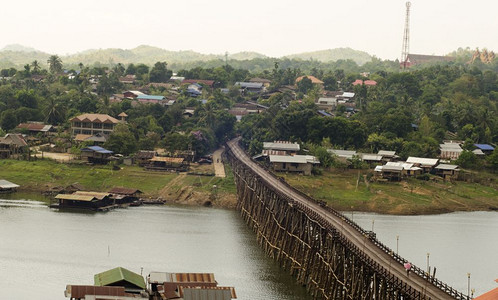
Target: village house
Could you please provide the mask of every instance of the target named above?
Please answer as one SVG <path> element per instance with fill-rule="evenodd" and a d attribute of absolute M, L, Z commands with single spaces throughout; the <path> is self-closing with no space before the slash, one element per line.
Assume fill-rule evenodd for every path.
<path fill-rule="evenodd" d="M 487 155 L 491 154 L 494 150 L 495 148 L 492 146 L 488 144 L 474 144 L 475 147 L 480 150 L 486 155 Z"/>
<path fill-rule="evenodd" d="M 460 155 L 463 151 L 459 143 L 448 142 L 444 142 L 446 143 L 440 144 L 440 158 L 442 159 L 457 160 Z"/>
<path fill-rule="evenodd" d="M 59 202 L 56 204 L 51 204 L 50 207 L 55 208 L 61 209 L 68 208 L 77 208 L 94 210 L 98 210 L 104 207 L 109 206 L 113 204 L 113 200 L 111 200 L 109 193 L 91 192 L 81 191 L 77 191 L 71 194 L 59 194 L 54 198 Z"/>
<path fill-rule="evenodd" d="M 305 175 L 311 175 L 312 169 L 314 165 L 320 163 L 316 157 L 308 155 L 295 155 L 291 156 L 287 155 L 269 155 L 270 162 L 274 171 L 281 172 L 294 172 L 301 173 Z"/>
<path fill-rule="evenodd" d="M 131 90 L 129 91 L 125 91 L 123 94 L 123 96 L 126 98 L 135 99 L 139 96 L 144 95 L 146 94 L 140 91 L 135 90 Z"/>
<path fill-rule="evenodd" d="M 114 202 L 114 204 L 118 204 L 131 203 L 135 202 L 139 200 L 139 195 L 142 194 L 142 191 L 133 188 L 115 187 L 110 190 L 107 192 L 111 194 L 111 198 Z"/>
<path fill-rule="evenodd" d="M 70 298 L 70 300 L 90 300 L 99 299 L 106 300 L 113 299 L 126 300 L 130 300 L 149 299 L 148 295 L 138 295 L 125 292 L 125 288 L 118 286 L 103 286 L 81 285 L 67 285 L 64 293 L 65 297 Z"/>
<path fill-rule="evenodd" d="M 237 82 L 233 85 L 236 86 L 238 86 L 243 93 L 260 93 L 264 91 L 265 89 L 263 85 L 263 83 L 249 82 Z"/>
<path fill-rule="evenodd" d="M 397 159 L 399 157 L 396 155 L 396 151 L 379 150 L 377 154 L 382 156 L 382 161 L 386 163 L 387 162 L 391 162 Z"/>
<path fill-rule="evenodd" d="M 264 155 L 266 150 L 267 151 L 271 150 L 272 151 L 282 151 L 287 155 L 295 155 L 300 149 L 300 145 L 297 143 L 292 143 L 288 141 L 275 141 L 273 142 L 264 142 L 263 145 L 263 153 Z"/>
<path fill-rule="evenodd" d="M 251 83 L 259 83 L 263 84 L 264 87 L 268 88 L 271 84 L 272 81 L 267 79 L 261 78 L 252 78 L 248 81 Z"/>
<path fill-rule="evenodd" d="M 21 134 L 14 134 L 10 133 L 5 135 L 4 137 L 0 137 L 0 158 L 9 158 L 13 156 L 25 153 L 29 151 L 28 145 L 24 139 Z"/>
<path fill-rule="evenodd" d="M 352 150 L 348 150 L 332 149 L 327 149 L 327 152 L 334 156 L 335 157 L 340 161 L 344 163 L 346 163 L 354 157 L 352 156 L 356 156 L 357 155 L 356 151 Z"/>
<path fill-rule="evenodd" d="M 439 164 L 439 165 L 435 167 L 436 175 L 443 177 L 446 180 L 455 180 L 459 177 L 458 176 L 460 170 L 458 165 L 446 164 Z"/>
<path fill-rule="evenodd" d="M 128 74 L 122 77 L 119 77 L 119 82 L 123 84 L 135 84 L 136 80 L 136 75 L 130 74 Z"/>
<path fill-rule="evenodd" d="M 148 164 L 149 160 L 158 155 L 156 151 L 143 150 L 139 150 L 141 151 L 136 152 L 134 156 L 134 162 L 138 164 L 138 165 L 142 167 Z"/>
<path fill-rule="evenodd" d="M 149 160 L 149 163 L 144 167 L 148 170 L 162 171 L 166 171 L 187 172 L 189 164 L 183 157 L 165 157 L 155 156 Z"/>
<path fill-rule="evenodd" d="M 106 164 L 110 162 L 113 151 L 108 150 L 103 148 L 99 146 L 92 146 L 81 149 L 81 159 L 90 162 L 88 163 L 101 164 Z"/>
<path fill-rule="evenodd" d="M 371 165 L 380 164 L 382 164 L 383 155 L 373 154 L 361 154 L 361 160 Z"/>
<path fill-rule="evenodd" d="M 211 88 L 213 88 L 215 83 L 216 82 L 212 80 L 208 80 L 192 79 L 186 79 L 181 82 L 182 85 L 187 84 L 194 84 L 192 83 L 202 84 Z"/>
<path fill-rule="evenodd" d="M 315 85 L 319 85 L 317 86 L 323 87 L 324 82 L 314 76 L 310 75 L 306 75 L 304 76 L 300 76 L 297 78 L 296 78 L 295 82 L 296 86 L 302 79 L 306 77 L 311 80 L 312 84 Z"/>
<path fill-rule="evenodd" d="M 53 125 L 49 125 L 45 124 L 42 122 L 37 122 L 31 121 L 26 123 L 21 123 L 17 125 L 15 129 L 23 131 L 25 130 L 28 134 L 34 135 L 38 134 L 47 135 L 56 131 Z"/>
<path fill-rule="evenodd" d="M 112 133 L 115 127 L 119 122 L 117 119 L 106 114 L 92 114 L 86 113 L 73 118 L 70 120 L 71 124 L 71 129 L 72 135 L 74 138 L 77 134 L 94 135 L 100 133 L 108 135 Z"/>
<path fill-rule="evenodd" d="M 16 184 L 6 180 L 2 179 L 0 179 L 0 193 L 8 193 L 15 192 L 20 186 Z"/>
<path fill-rule="evenodd" d="M 424 173 L 428 173 L 432 171 L 437 164 L 439 163 L 439 159 L 428 158 L 412 157 L 407 157 L 409 158 L 405 161 L 408 163 L 412 163 L 414 166 L 422 168 Z"/>
<path fill-rule="evenodd" d="M 374 175 L 378 178 L 386 179 L 392 181 L 398 181 L 406 177 L 421 175 L 423 169 L 419 167 L 415 167 L 412 163 L 402 162 L 388 162 L 382 166 L 376 166 L 374 170 Z"/>

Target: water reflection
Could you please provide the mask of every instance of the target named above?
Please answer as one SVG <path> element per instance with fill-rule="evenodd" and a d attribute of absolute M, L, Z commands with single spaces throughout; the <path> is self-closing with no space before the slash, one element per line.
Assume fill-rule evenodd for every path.
<path fill-rule="evenodd" d="M 295 284 L 292 278 L 279 268 L 277 264 L 265 256 L 255 240 L 255 235 L 247 227 L 235 211 L 208 208 L 169 206 L 147 206 L 115 210 L 107 213 L 87 214 L 69 212 L 59 213 L 48 208 L 38 201 L 28 202 L 21 200 L 20 205 L 0 209 L 0 277 L 2 284 L 0 299 L 64 299 L 63 292 L 66 284 L 93 284 L 93 275 L 116 266 L 122 266 L 139 273 L 143 266 L 144 275 L 151 271 L 190 272 L 214 272 L 220 285 L 235 286 L 239 299 L 310 299 L 303 288 Z M 25 289 L 25 282 L 30 282 L 30 289 Z M 10 200 L 2 202 L 17 203 Z"/>

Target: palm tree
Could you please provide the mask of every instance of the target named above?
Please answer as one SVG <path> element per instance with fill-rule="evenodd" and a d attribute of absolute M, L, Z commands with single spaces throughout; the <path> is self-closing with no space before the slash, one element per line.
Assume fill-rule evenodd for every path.
<path fill-rule="evenodd" d="M 31 64 L 31 66 L 33 70 L 32 74 L 38 74 L 40 72 L 41 68 L 37 60 L 34 60 Z"/>
<path fill-rule="evenodd" d="M 51 55 L 47 61 L 47 62 L 49 65 L 49 69 L 51 73 L 56 74 L 62 72 L 63 64 L 62 65 L 62 60 L 56 55 Z"/>

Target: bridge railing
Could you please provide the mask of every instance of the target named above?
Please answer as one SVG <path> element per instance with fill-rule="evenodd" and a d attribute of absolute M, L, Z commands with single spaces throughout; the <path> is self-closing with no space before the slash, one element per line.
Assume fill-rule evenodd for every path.
<path fill-rule="evenodd" d="M 327 205 L 326 201 L 317 200 L 305 193 L 289 184 L 281 177 L 276 176 L 268 166 L 260 164 L 250 157 L 251 161 L 261 167 L 272 177 L 278 180 L 279 182 L 287 187 L 292 189 L 301 196 L 309 201 L 317 204 L 328 212 L 340 218 L 345 222 L 363 235 L 368 237 L 370 241 L 371 241 L 386 253 L 392 257 L 394 261 L 402 265 L 410 262 L 399 255 L 376 238 L 375 234 L 370 234 L 371 232 L 364 229 L 358 224 L 343 214 Z M 410 271 L 418 275 L 456 299 L 461 300 L 470 300 L 470 297 L 456 290 L 450 286 L 416 266 L 410 263 L 411 267 Z M 282 195 L 292 203 L 298 204 L 297 202 L 286 195 Z M 273 185 L 262 177 L 260 178 L 269 186 Z M 313 212 L 314 217 L 317 218 L 322 219 L 319 215 Z M 324 219 L 322 224 L 327 223 Z"/>

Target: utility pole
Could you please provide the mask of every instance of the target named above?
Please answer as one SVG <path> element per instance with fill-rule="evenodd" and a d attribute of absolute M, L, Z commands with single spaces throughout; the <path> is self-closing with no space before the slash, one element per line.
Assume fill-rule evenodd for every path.
<path fill-rule="evenodd" d="M 407 1 L 409 2 L 406 2 L 406 9 L 405 24 L 403 37 L 403 41 L 401 58 L 400 65 L 404 69 L 408 68 L 407 67 L 407 62 L 409 51 L 409 26 L 410 12 L 411 2 Z"/>

